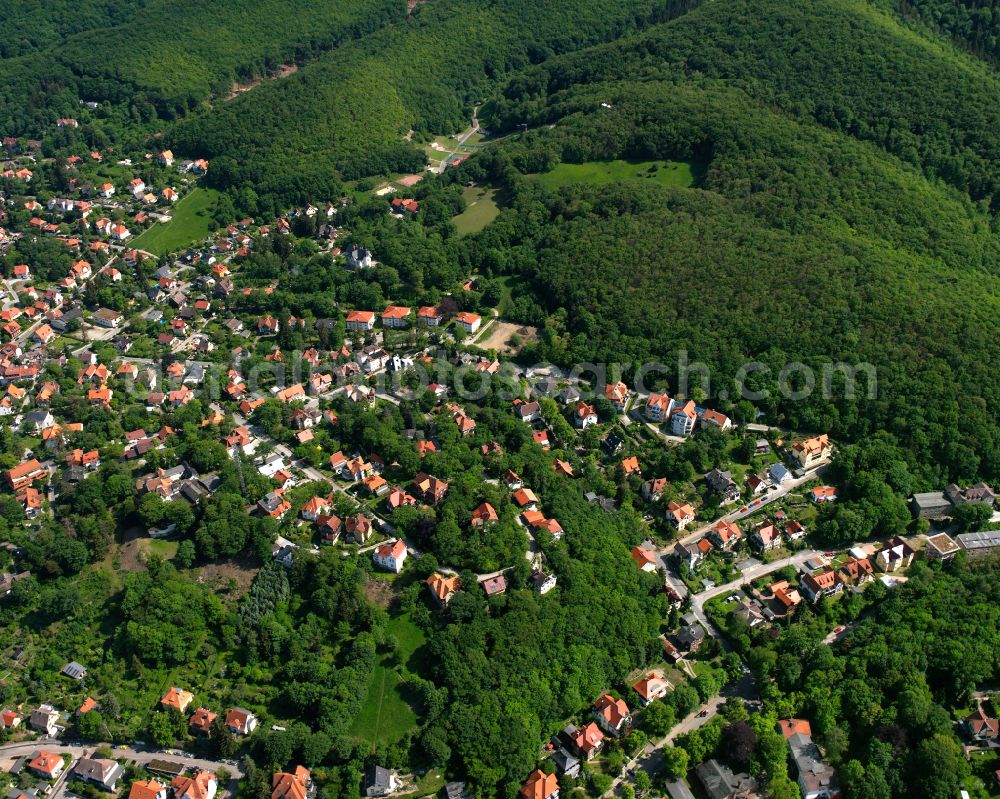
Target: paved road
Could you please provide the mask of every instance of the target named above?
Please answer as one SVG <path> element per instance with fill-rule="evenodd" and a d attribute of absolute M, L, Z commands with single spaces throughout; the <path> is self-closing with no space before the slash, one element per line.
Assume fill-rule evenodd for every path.
<path fill-rule="evenodd" d="M 192 756 L 173 756 L 157 748 L 131 748 L 115 749 L 114 758 L 121 760 L 134 760 L 140 763 L 146 763 L 155 759 L 164 759 L 190 767 L 213 771 L 224 769 L 237 778 L 242 778 L 243 774 L 238 764 L 231 765 L 220 761 L 214 761 Z M 99 747 L 112 745 L 95 743 L 88 744 L 66 743 L 50 738 L 41 738 L 34 741 L 0 745 L 0 758 L 16 759 L 40 750 L 51 750 L 57 753 L 69 753 L 76 759 L 91 753 Z"/>
<path fill-rule="evenodd" d="M 644 749 L 627 763 L 621 775 L 614 780 L 610 789 L 603 795 L 604 799 L 620 793 L 622 785 L 633 780 L 628 772 L 634 772 L 635 768 L 639 768 L 648 773 L 654 780 L 663 768 L 663 760 L 662 749 L 673 742 L 678 737 L 688 733 L 712 721 L 729 696 L 739 696 L 745 699 L 755 699 L 757 695 L 755 683 L 751 675 L 747 675 L 740 681 L 723 689 L 722 693 L 706 702 L 679 723 L 663 738 L 655 742 L 648 743 Z"/>
<path fill-rule="evenodd" d="M 789 480 L 775 490 L 767 492 L 764 496 L 758 498 L 759 504 L 751 508 L 747 505 L 740 504 L 738 508 L 710 523 L 702 526 L 671 542 L 663 552 L 670 552 L 677 543 L 687 544 L 698 540 L 710 531 L 713 526 L 721 520 L 736 522 L 747 518 L 759 512 L 768 505 L 786 496 L 807 482 L 817 477 L 830 464 L 824 463 L 808 471 L 800 477 Z M 746 511 L 741 510 L 746 507 Z"/>
<path fill-rule="evenodd" d="M 807 560 L 822 553 L 812 549 L 804 550 L 784 559 L 768 563 L 759 563 L 742 572 L 740 577 L 730 582 L 699 593 L 692 596 L 692 611 L 711 636 L 719 637 L 718 633 L 710 623 L 704 611 L 704 604 L 715 597 L 736 591 L 744 584 L 755 580 L 763 576 L 792 565 L 798 568 Z"/>

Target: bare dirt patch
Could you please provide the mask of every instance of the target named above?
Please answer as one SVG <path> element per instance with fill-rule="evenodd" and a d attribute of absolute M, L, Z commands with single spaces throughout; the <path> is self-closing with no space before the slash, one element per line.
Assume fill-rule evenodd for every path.
<path fill-rule="evenodd" d="M 224 601 L 237 601 L 247 592 L 257 572 L 257 568 L 249 557 L 211 563 L 195 569 L 196 581 L 223 593 Z"/>
<path fill-rule="evenodd" d="M 245 92 L 249 91 L 258 86 L 266 80 L 272 80 L 281 79 L 293 74 L 299 70 L 297 64 L 286 64 L 280 66 L 276 72 L 270 75 L 264 77 L 260 77 L 248 82 L 233 82 L 230 91 L 223 99 L 230 100 Z"/>
<path fill-rule="evenodd" d="M 494 320 L 486 332 L 486 338 L 475 342 L 477 346 L 483 349 L 494 350 L 506 354 L 514 353 L 523 346 L 531 341 L 537 340 L 538 334 L 537 328 L 529 326 Z M 521 343 L 517 346 L 513 346 L 509 343 L 514 336 L 520 337 Z"/>
<path fill-rule="evenodd" d="M 374 604 L 385 608 L 389 608 L 394 597 L 393 589 L 391 584 L 383 580 L 373 579 L 369 579 L 364 588 L 364 592 L 367 599 Z"/>

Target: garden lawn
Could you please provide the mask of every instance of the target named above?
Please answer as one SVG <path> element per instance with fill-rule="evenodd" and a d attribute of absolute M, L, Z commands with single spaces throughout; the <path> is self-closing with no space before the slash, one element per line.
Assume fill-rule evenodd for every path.
<path fill-rule="evenodd" d="M 403 695 L 397 663 L 405 665 L 413 671 L 411 660 L 425 641 L 424 633 L 413 623 L 408 614 L 391 618 L 386 632 L 395 638 L 398 644 L 395 654 L 383 653 L 379 655 L 363 705 L 350 731 L 353 735 L 371 744 L 373 748 L 378 745 L 393 743 L 417 725 L 417 714 Z"/>
<path fill-rule="evenodd" d="M 172 219 L 166 223 L 157 223 L 132 241 L 131 245 L 138 249 L 149 252 L 157 256 L 182 249 L 205 240 L 210 232 L 210 212 L 220 194 L 213 189 L 198 187 L 174 205 L 172 209 Z"/>
<path fill-rule="evenodd" d="M 694 185 L 704 171 L 704 166 L 696 163 L 667 161 L 628 161 L 620 159 L 606 162 L 591 161 L 580 164 L 561 163 L 550 171 L 533 177 L 549 188 L 555 189 L 565 186 L 583 183 L 602 185 L 623 180 L 642 179 L 665 185 L 688 187 Z"/>

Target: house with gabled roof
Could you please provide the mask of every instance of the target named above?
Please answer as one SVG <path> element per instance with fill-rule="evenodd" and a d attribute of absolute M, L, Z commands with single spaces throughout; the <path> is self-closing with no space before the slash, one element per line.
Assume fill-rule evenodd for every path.
<path fill-rule="evenodd" d="M 217 792 L 218 782 L 215 774 L 209 771 L 199 769 L 192 775 L 179 775 L 174 777 L 170 785 L 175 799 L 214 799 Z"/>
<path fill-rule="evenodd" d="M 193 699 L 193 693 L 176 687 L 172 687 L 161 697 L 160 704 L 162 708 L 169 709 L 174 709 L 181 713 L 185 711 Z"/>
<path fill-rule="evenodd" d="M 557 777 L 553 774 L 547 774 L 540 769 L 536 769 L 522 786 L 519 792 L 522 799 L 559 799 L 559 787 Z"/>
<path fill-rule="evenodd" d="M 248 735 L 254 731 L 258 725 L 258 721 L 256 717 L 252 712 L 241 707 L 233 707 L 226 712 L 225 725 L 232 733 L 240 735 Z"/>
<path fill-rule="evenodd" d="M 296 766 L 292 772 L 278 772 L 273 775 L 271 799 L 306 799 L 310 792 L 311 778 L 310 772 L 302 766 Z"/>
<path fill-rule="evenodd" d="M 616 698 L 606 693 L 595 702 L 594 711 L 594 716 L 597 722 L 607 734 L 617 737 L 623 734 L 628 728 L 632 720 L 632 714 L 624 700 Z"/>
<path fill-rule="evenodd" d="M 641 571 L 649 573 L 655 573 L 659 564 L 655 550 L 645 546 L 637 546 L 632 548 L 631 552 L 631 556 Z"/>
<path fill-rule="evenodd" d="M 691 504 L 672 501 L 667 505 L 666 512 L 666 519 L 679 531 L 684 530 L 690 523 L 694 521 L 696 514 Z"/>
<path fill-rule="evenodd" d="M 633 690 L 638 694 L 643 705 L 646 706 L 657 699 L 664 698 L 672 688 L 671 684 L 664 676 L 662 672 L 655 670 L 645 675 L 632 685 Z"/>
<path fill-rule="evenodd" d="M 436 572 L 426 579 L 426 581 L 432 597 L 440 606 L 446 606 L 461 587 L 460 578 L 456 575 L 448 574 L 444 574 L 440 572 Z"/>
<path fill-rule="evenodd" d="M 407 555 L 407 548 L 405 542 L 400 539 L 383 544 L 376 548 L 373 554 L 373 560 L 376 566 L 398 574 L 402 571 Z"/>
<path fill-rule="evenodd" d="M 815 573 L 803 575 L 800 583 L 802 591 L 809 601 L 814 602 L 824 596 L 830 596 L 839 593 L 843 590 L 843 584 L 839 578 L 838 572 L 831 567 L 827 567 Z"/>

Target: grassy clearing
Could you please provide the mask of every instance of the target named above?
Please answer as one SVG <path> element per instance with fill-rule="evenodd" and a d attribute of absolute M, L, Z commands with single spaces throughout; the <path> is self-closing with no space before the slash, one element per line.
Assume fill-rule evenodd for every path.
<path fill-rule="evenodd" d="M 464 235 L 481 231 L 498 216 L 500 210 L 496 202 L 496 190 L 484 187 L 465 187 L 462 194 L 466 204 L 465 210 L 452 218 L 460 235 Z"/>
<path fill-rule="evenodd" d="M 380 654 L 371 679 L 365 701 L 351 729 L 353 735 L 375 746 L 395 742 L 418 723 L 416 712 L 407 700 L 400 685 L 399 665 L 404 665 L 411 670 L 415 670 L 415 661 L 419 659 L 418 651 L 425 641 L 424 633 L 413 622 L 407 613 L 390 619 L 387 632 L 396 639 L 398 645 L 395 653 Z"/>
<path fill-rule="evenodd" d="M 581 164 L 561 163 L 549 172 L 535 176 L 536 180 L 553 189 L 580 183 L 603 185 L 622 180 L 642 179 L 665 185 L 688 187 L 695 185 L 704 172 L 704 166 L 696 163 L 667 161 L 636 161 L 615 160 L 606 162 L 585 162 Z"/>
<path fill-rule="evenodd" d="M 218 192 L 213 189 L 198 187 L 173 206 L 171 222 L 157 223 L 132 241 L 133 247 L 159 255 L 182 249 L 192 244 L 200 242 L 209 235 L 210 211 L 219 196 Z"/>

